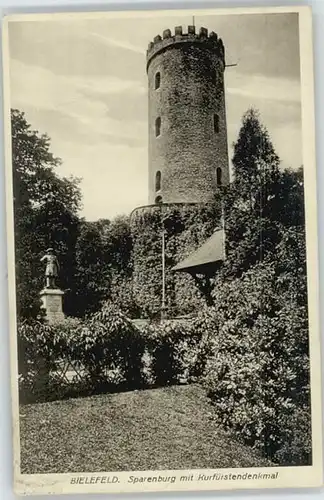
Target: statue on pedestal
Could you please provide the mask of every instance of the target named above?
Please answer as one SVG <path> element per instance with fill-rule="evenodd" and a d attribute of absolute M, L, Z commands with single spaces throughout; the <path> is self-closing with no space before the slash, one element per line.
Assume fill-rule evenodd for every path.
<path fill-rule="evenodd" d="M 46 276 L 46 287 L 44 288 L 51 289 L 55 289 L 56 287 L 55 280 L 58 276 L 59 269 L 59 265 L 57 257 L 55 256 L 53 248 L 49 248 L 48 250 L 47 248 L 46 254 L 41 258 L 41 262 L 46 261 L 45 278 Z"/>
<path fill-rule="evenodd" d="M 59 272 L 59 265 L 57 257 L 55 256 L 53 248 L 49 248 L 41 259 L 41 262 L 46 262 L 46 267 L 45 271 L 46 283 L 45 288 L 40 293 L 43 308 L 45 309 L 47 321 L 51 324 L 63 321 L 65 317 L 63 310 L 62 304 L 64 293 L 63 291 L 59 289 L 55 282 Z"/>

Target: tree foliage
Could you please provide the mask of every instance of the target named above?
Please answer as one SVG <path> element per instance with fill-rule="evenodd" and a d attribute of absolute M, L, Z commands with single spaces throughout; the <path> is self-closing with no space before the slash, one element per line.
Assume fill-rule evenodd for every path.
<path fill-rule="evenodd" d="M 134 302 L 132 294 L 132 241 L 128 216 L 119 216 L 111 220 L 104 219 L 94 222 L 81 220 L 78 237 L 75 248 L 75 286 L 69 301 L 74 304 L 73 315 L 82 316 L 99 311 L 103 303 L 108 299 L 113 303 L 119 306 L 120 310 L 132 316 L 134 312 Z"/>
<path fill-rule="evenodd" d="M 251 108 L 243 117 L 242 124 L 237 141 L 234 145 L 234 153 L 232 157 L 234 180 L 228 189 L 224 189 L 222 196 L 225 218 L 227 257 L 225 268 L 227 274 L 238 276 L 244 271 L 248 270 L 250 266 L 273 256 L 277 245 L 281 239 L 285 228 L 297 227 L 302 231 L 304 224 L 303 172 L 301 168 L 296 171 L 280 168 L 280 160 L 276 153 L 268 132 L 261 123 L 259 113 Z"/>
<path fill-rule="evenodd" d="M 259 113 L 253 109 L 249 109 L 243 117 L 242 124 L 237 141 L 234 145 L 234 152 L 232 160 L 234 177 L 234 183 L 233 185 L 240 194 L 241 201 L 246 201 L 253 207 L 260 206 L 260 201 L 264 206 L 264 202 L 271 193 L 271 187 L 279 176 L 279 167 L 280 161 L 275 151 L 267 130 L 261 123 Z"/>
<path fill-rule="evenodd" d="M 16 109 L 11 111 L 12 139 L 14 213 L 15 221 L 16 279 L 18 314 L 24 318 L 37 317 L 40 313 L 39 293 L 44 285 L 44 268 L 39 260 L 48 247 L 53 247 L 59 258 L 61 270 L 58 285 L 65 291 L 64 302 L 64 310 L 67 315 L 82 317 L 100 310 L 102 303 L 109 298 L 120 305 L 127 311 L 132 308 L 131 290 L 132 262 L 132 242 L 128 217 L 118 217 L 112 221 L 104 219 L 94 222 L 86 221 L 79 216 L 81 205 L 81 192 L 79 186 L 80 179 L 62 177 L 57 173 L 62 161 L 53 155 L 50 149 L 50 140 L 48 136 L 32 129 L 24 114 Z"/>
<path fill-rule="evenodd" d="M 251 110 L 245 114 L 233 156 L 234 183 L 222 193 L 221 202 L 224 208 L 227 245 L 227 259 L 214 284 L 214 307 L 203 315 L 201 328 L 208 332 L 205 348 L 205 373 L 203 382 L 214 404 L 217 417 L 222 424 L 248 443 L 260 449 L 270 458 L 283 465 L 310 464 L 311 458 L 308 315 L 307 306 L 306 249 L 304 211 L 303 179 L 302 168 L 295 171 L 280 168 L 280 163 L 268 134 L 255 111 Z M 298 423 L 306 432 L 296 435 L 294 427 Z"/>
<path fill-rule="evenodd" d="M 81 203 L 81 196 L 78 179 L 60 177 L 56 171 L 61 162 L 58 158 L 54 157 L 50 150 L 50 141 L 47 135 L 41 135 L 30 127 L 23 112 L 13 109 L 11 113 L 12 148 L 13 188 L 15 226 L 16 278 L 18 314 L 23 317 L 37 316 L 40 311 L 39 293 L 43 286 L 43 280 L 44 270 L 40 263 L 40 257 L 50 245 L 59 253 L 65 270 L 72 269 L 74 259 L 72 249 L 76 239 L 78 220 L 77 214 Z M 65 272 L 60 278 L 62 288 L 68 288 L 71 284 L 71 276 Z"/>

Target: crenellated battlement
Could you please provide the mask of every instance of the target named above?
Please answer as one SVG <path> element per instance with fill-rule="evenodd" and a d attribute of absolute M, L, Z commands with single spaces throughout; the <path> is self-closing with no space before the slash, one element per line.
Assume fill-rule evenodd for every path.
<path fill-rule="evenodd" d="M 147 68 L 153 57 L 162 51 L 166 50 L 172 46 L 180 44 L 190 44 L 194 43 L 203 45 L 204 47 L 218 52 L 225 65 L 225 49 L 222 41 L 214 31 L 208 33 L 208 29 L 202 27 L 196 32 L 196 26 L 190 25 L 187 30 L 187 34 L 183 32 L 182 26 L 175 27 L 173 35 L 170 29 L 165 29 L 161 35 L 155 36 L 153 40 L 149 43 L 147 51 Z"/>

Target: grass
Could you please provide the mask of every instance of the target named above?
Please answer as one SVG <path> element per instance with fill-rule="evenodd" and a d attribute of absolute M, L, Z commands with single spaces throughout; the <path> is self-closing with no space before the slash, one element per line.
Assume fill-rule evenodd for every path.
<path fill-rule="evenodd" d="M 21 406 L 20 424 L 21 444 L 21 473 L 37 473 L 92 472 L 130 470 L 147 470 L 246 467 L 266 466 L 271 464 L 249 448 L 237 442 L 212 420 L 212 411 L 204 392 L 199 386 L 191 385 L 104 395 L 40 404 Z"/>

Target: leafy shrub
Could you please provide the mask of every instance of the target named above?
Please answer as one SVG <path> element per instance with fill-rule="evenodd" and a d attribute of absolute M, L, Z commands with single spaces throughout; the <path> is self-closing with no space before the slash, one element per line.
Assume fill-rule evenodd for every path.
<path fill-rule="evenodd" d="M 162 386 L 197 380 L 197 362 L 202 335 L 192 320 L 171 321 L 139 327 L 121 313 L 115 305 L 107 302 L 98 313 L 94 314 L 83 320 L 66 319 L 63 323 L 52 325 L 36 322 L 20 325 L 18 332 L 20 385 L 21 401 L 41 401 L 120 390 L 140 389 L 148 384 Z"/>
<path fill-rule="evenodd" d="M 107 374 L 109 370 L 117 370 L 129 389 L 141 387 L 144 383 L 142 358 L 144 353 L 145 345 L 139 329 L 128 319 L 112 304 L 108 302 L 103 306 L 102 310 L 94 315 L 86 321 L 84 327 L 81 332 L 82 360 L 91 377 L 97 379 L 107 379 Z"/>
<path fill-rule="evenodd" d="M 140 310 L 136 302 L 136 298 L 134 294 L 132 279 L 126 276 L 121 272 L 117 273 L 112 273 L 111 277 L 110 288 L 111 288 L 110 295 L 110 299 L 111 303 L 125 315 L 129 318 L 140 318 Z"/>
<path fill-rule="evenodd" d="M 18 326 L 18 336 L 17 340 L 18 348 L 18 364 L 20 397 L 22 402 L 30 400 L 50 400 L 62 395 L 65 390 L 62 385 L 58 380 L 57 374 L 60 370 L 60 364 L 65 357 L 70 364 L 73 360 L 73 349 L 78 341 L 78 336 L 81 326 L 80 320 L 68 319 L 63 322 L 52 325 L 33 320 L 28 322 L 24 322 Z"/>
<path fill-rule="evenodd" d="M 282 445 L 275 455 L 275 461 L 279 463 L 283 466 L 287 465 L 291 466 L 295 465 L 306 464 L 310 465 L 312 462 L 312 444 L 311 421 L 310 407 L 302 409 L 296 407 L 292 414 L 284 416 L 284 421 L 282 421 Z"/>
<path fill-rule="evenodd" d="M 203 382 L 216 410 L 216 414 L 222 424 L 251 445 L 262 450 L 265 455 L 274 460 L 287 460 L 288 450 L 294 446 L 294 460 L 307 460 L 309 445 L 309 434 L 299 435 L 299 441 L 295 439 L 290 421 L 291 416 L 296 419 L 302 415 L 306 426 L 309 404 L 309 368 L 307 310 L 297 302 L 291 290 L 297 285 L 290 273 L 277 275 L 274 264 L 263 263 L 253 267 L 239 278 L 216 285 L 217 299 L 215 306 L 203 320 L 209 333 L 206 365 Z M 296 441 L 302 447 L 298 455 Z"/>
<path fill-rule="evenodd" d="M 182 331 L 176 330 L 171 324 L 153 324 L 146 329 L 148 351 L 151 361 L 150 367 L 151 379 L 155 385 L 162 386 L 175 384 L 179 382 L 179 376 L 181 369 L 180 362 L 177 350 L 179 346 L 178 344 L 182 335 Z"/>
<path fill-rule="evenodd" d="M 144 381 L 142 358 L 145 346 L 142 340 L 140 330 L 111 304 L 105 304 L 101 311 L 83 321 L 67 319 L 59 324 L 49 325 L 38 322 L 25 323 L 19 326 L 18 330 L 19 364 L 20 389 L 21 401 L 39 401 L 56 399 L 74 395 L 91 394 L 111 390 L 115 390 L 119 387 L 129 389 L 142 387 Z M 69 370 L 75 374 L 71 381 L 66 377 Z"/>
<path fill-rule="evenodd" d="M 176 384 L 180 382 L 188 382 L 192 380 L 192 373 L 195 366 L 201 338 L 200 334 L 194 331 L 192 320 L 174 321 L 170 320 L 159 323 L 152 323 L 143 328 L 143 336 L 145 340 L 147 351 L 150 360 L 149 367 L 149 380 L 155 385 L 162 386 Z"/>

